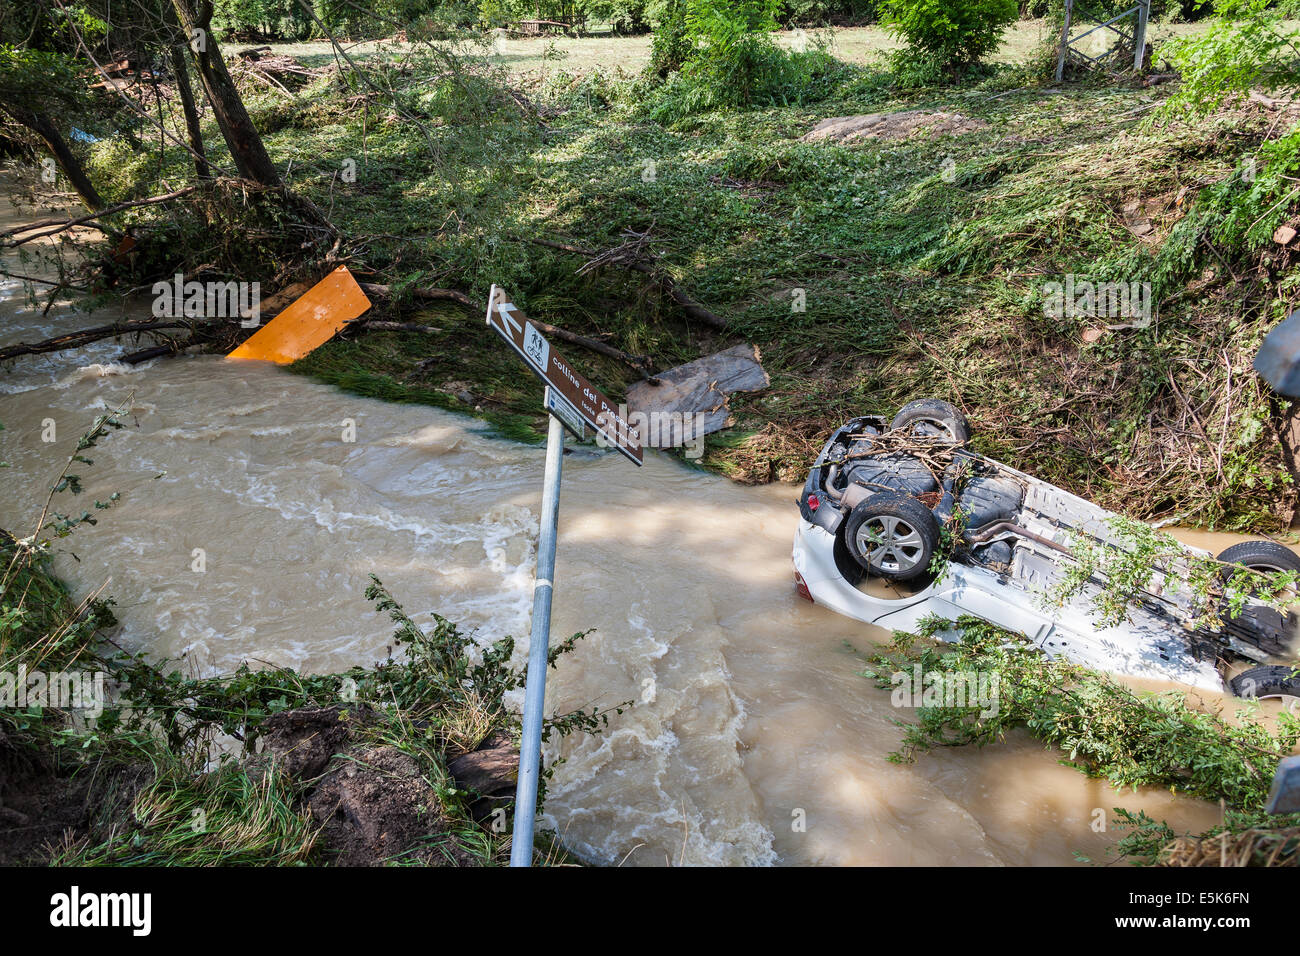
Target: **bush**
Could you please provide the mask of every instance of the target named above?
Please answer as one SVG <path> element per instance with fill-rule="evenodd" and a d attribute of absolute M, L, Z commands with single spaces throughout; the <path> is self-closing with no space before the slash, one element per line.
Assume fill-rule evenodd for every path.
<path fill-rule="evenodd" d="M 667 0 L 663 8 L 653 36 L 649 72 L 665 79 L 669 74 L 681 69 L 693 50 L 693 41 L 688 35 L 685 0 Z"/>
<path fill-rule="evenodd" d="M 724 107 L 802 103 L 824 98 L 850 68 L 830 56 L 820 45 L 808 50 L 791 52 L 778 47 L 772 37 L 781 0 L 682 0 L 669 6 L 657 29 L 649 72 L 669 79 L 651 98 L 650 113 L 657 121 L 673 121 L 691 114 Z"/>
<path fill-rule="evenodd" d="M 1162 106 L 1158 116 L 1194 119 L 1207 115 L 1232 96 L 1247 93 L 1253 88 L 1275 89 L 1294 86 L 1300 79 L 1295 60 L 1295 45 L 1300 42 L 1300 31 L 1281 22 L 1278 10 L 1270 7 L 1269 0 L 1220 0 L 1215 18 L 1208 29 L 1193 35 L 1174 38 L 1160 47 L 1159 56 L 1167 57 L 1182 77 L 1179 87 Z"/>
<path fill-rule="evenodd" d="M 909 45 L 902 59 L 928 63 L 953 75 L 996 50 L 1007 27 L 1018 18 L 1018 0 L 883 0 L 881 21 L 895 34 L 903 37 Z"/>

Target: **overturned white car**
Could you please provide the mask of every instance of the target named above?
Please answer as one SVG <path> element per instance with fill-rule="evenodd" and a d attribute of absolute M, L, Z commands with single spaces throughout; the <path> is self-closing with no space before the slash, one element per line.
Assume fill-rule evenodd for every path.
<path fill-rule="evenodd" d="M 925 399 L 907 404 L 891 422 L 875 415 L 856 418 L 835 431 L 822 449 L 799 498 L 801 516 L 793 551 L 796 584 L 802 596 L 847 616 L 891 630 L 912 630 L 929 614 L 951 619 L 970 614 L 1021 634 L 1048 654 L 1115 674 L 1172 681 L 1210 690 L 1230 689 L 1241 696 L 1300 700 L 1300 680 L 1293 676 L 1295 617 L 1248 598 L 1235 615 L 1221 615 L 1216 625 L 1206 626 L 1203 602 L 1176 573 L 1156 574 L 1132 599 L 1123 621 L 1107 627 L 1099 623 L 1094 600 L 1105 581 L 1087 577 L 1080 587 L 1062 588 L 1063 578 L 1077 567 L 1080 541 L 1122 550 L 1128 542 L 1115 531 L 1117 516 L 1063 490 L 964 448 L 970 430 L 962 413 L 947 402 Z M 1298 555 L 1271 541 L 1234 544 L 1216 560 L 1264 572 L 1300 571 Z M 871 578 L 897 583 L 893 590 L 868 586 Z M 1185 547 L 1187 556 L 1211 553 Z"/>

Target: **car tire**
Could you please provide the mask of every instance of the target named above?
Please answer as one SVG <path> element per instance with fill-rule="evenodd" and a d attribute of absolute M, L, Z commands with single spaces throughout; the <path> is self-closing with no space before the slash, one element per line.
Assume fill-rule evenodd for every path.
<path fill-rule="evenodd" d="M 1217 556 L 1218 561 L 1231 565 L 1238 565 L 1251 570 L 1270 572 L 1300 571 L 1300 557 L 1288 548 L 1271 541 L 1263 540 L 1241 542 L 1226 549 Z M 1232 568 L 1223 568 L 1224 579 L 1231 577 Z"/>
<path fill-rule="evenodd" d="M 890 427 L 914 432 L 921 435 L 944 438 L 955 443 L 964 443 L 970 440 L 969 424 L 962 411 L 946 401 L 926 398 L 913 401 L 903 406 L 893 420 Z"/>
<path fill-rule="evenodd" d="M 845 523 L 841 522 L 840 528 L 835 537 L 833 548 L 833 556 L 836 567 L 840 574 L 850 585 L 856 587 L 867 577 L 867 571 L 850 553 L 846 544 L 844 535 Z"/>
<path fill-rule="evenodd" d="M 1261 665 L 1247 669 L 1233 678 L 1229 685 L 1233 695 L 1248 699 L 1281 699 L 1290 711 L 1295 712 L 1300 708 L 1300 677 L 1292 676 L 1295 672 L 1295 668 L 1283 665 Z"/>
<path fill-rule="evenodd" d="M 914 498 L 899 493 L 883 492 L 871 496 L 854 507 L 845 522 L 845 546 L 850 556 L 872 576 L 895 581 L 908 581 L 926 574 L 940 538 L 939 525 L 930 509 Z"/>

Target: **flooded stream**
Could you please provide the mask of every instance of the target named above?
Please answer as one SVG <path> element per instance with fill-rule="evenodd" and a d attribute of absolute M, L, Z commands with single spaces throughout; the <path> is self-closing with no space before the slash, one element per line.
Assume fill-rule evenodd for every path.
<path fill-rule="evenodd" d="M 1121 834 L 1096 831 L 1094 809 L 1123 806 L 1169 820 L 1177 829 L 1202 830 L 1216 822 L 1219 808 L 1160 792 L 1118 794 L 1066 767 L 1026 734 L 989 748 L 933 753 L 906 767 L 886 761 L 902 738 L 888 694 L 863 677 L 846 641 L 862 649 L 887 636 L 797 598 L 789 555 L 797 516 L 793 486 L 741 487 L 650 452 L 641 470 L 614 454 L 581 446 L 565 457 L 553 633 L 597 629 L 550 674 L 548 708 L 637 703 L 597 738 L 570 738 L 546 757 L 565 758 L 551 786 L 546 819 L 584 859 L 613 864 L 1070 864 L 1076 851 L 1098 860 Z M 120 644 L 179 659 L 196 675 L 229 671 L 245 660 L 322 672 L 384 658 L 392 626 L 363 599 L 368 574 L 375 573 L 419 621 L 433 610 L 471 629 L 483 644 L 512 633 L 526 653 L 543 450 L 491 437 L 478 422 L 433 408 L 390 405 L 341 393 L 270 365 L 203 356 L 157 361 L 133 368 L 116 364 L 124 345 L 101 343 L 73 352 L 21 359 L 0 373 L 0 483 L 0 527 L 28 534 L 50 482 L 97 411 L 130 398 L 126 428 L 103 441 L 83 475 L 86 502 L 119 491 L 122 500 L 68 540 L 55 566 L 83 594 L 103 584 L 117 603 Z M 38 339 L 93 323 L 57 304 L 45 315 L 27 305 L 20 282 L 0 283 L 0 344 Z"/>

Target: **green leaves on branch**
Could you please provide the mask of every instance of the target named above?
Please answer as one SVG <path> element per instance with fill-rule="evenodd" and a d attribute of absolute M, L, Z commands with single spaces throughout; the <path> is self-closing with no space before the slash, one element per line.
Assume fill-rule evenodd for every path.
<path fill-rule="evenodd" d="M 1017 20 L 1019 13 L 1018 0 L 883 0 L 881 22 L 895 34 L 907 40 L 907 48 L 896 55 L 896 67 L 912 71 L 926 67 L 953 76 L 997 50 L 1006 28 Z"/>
<path fill-rule="evenodd" d="M 1224 564 L 1212 558 L 1191 552 L 1173 537 L 1136 520 L 1117 515 L 1108 521 L 1111 539 L 1104 542 L 1082 532 L 1072 532 L 1071 560 L 1063 565 L 1063 575 L 1046 598 L 1055 607 L 1086 593 L 1104 627 L 1128 620 L 1129 611 L 1140 604 L 1145 592 L 1160 591 L 1169 595 L 1182 588 L 1190 598 L 1198 614 L 1192 626 L 1218 628 L 1225 617 L 1236 617 L 1251 597 L 1284 611 L 1298 603 L 1296 572 L 1262 572 Z"/>
<path fill-rule="evenodd" d="M 964 616 L 954 622 L 961 639 L 953 644 L 923 643 L 920 638 L 932 639 L 955 625 L 936 616 L 922 622 L 919 635 L 899 635 L 885 652 L 869 656 L 865 676 L 876 678 L 879 686 L 890 687 L 890 673 L 911 671 L 918 664 L 924 673 L 996 675 L 997 708 L 963 707 L 919 707 L 915 723 L 899 723 L 906 728 L 901 749 L 889 759 L 898 762 L 913 762 L 919 754 L 940 747 L 989 744 L 1000 740 L 1015 727 L 1063 750 L 1065 762 L 1091 776 L 1106 778 L 1115 788 L 1165 787 L 1209 800 L 1224 799 L 1229 807 L 1253 814 L 1263 810 L 1276 764 L 1300 743 L 1300 717 L 1281 713 L 1274 731 L 1249 718 L 1254 705 L 1244 706 L 1236 721 L 1189 708 L 1180 692 L 1138 695 L 1114 680 L 1060 659 L 1050 660 L 1018 636 L 974 617 Z"/>
<path fill-rule="evenodd" d="M 1216 16 L 1205 30 L 1174 38 L 1160 47 L 1159 54 L 1170 61 L 1181 76 L 1180 86 L 1161 106 L 1158 117 L 1195 119 L 1208 115 L 1233 96 L 1248 94 L 1254 88 L 1275 89 L 1300 82 L 1300 27 L 1288 26 L 1270 0 L 1215 0 Z"/>

